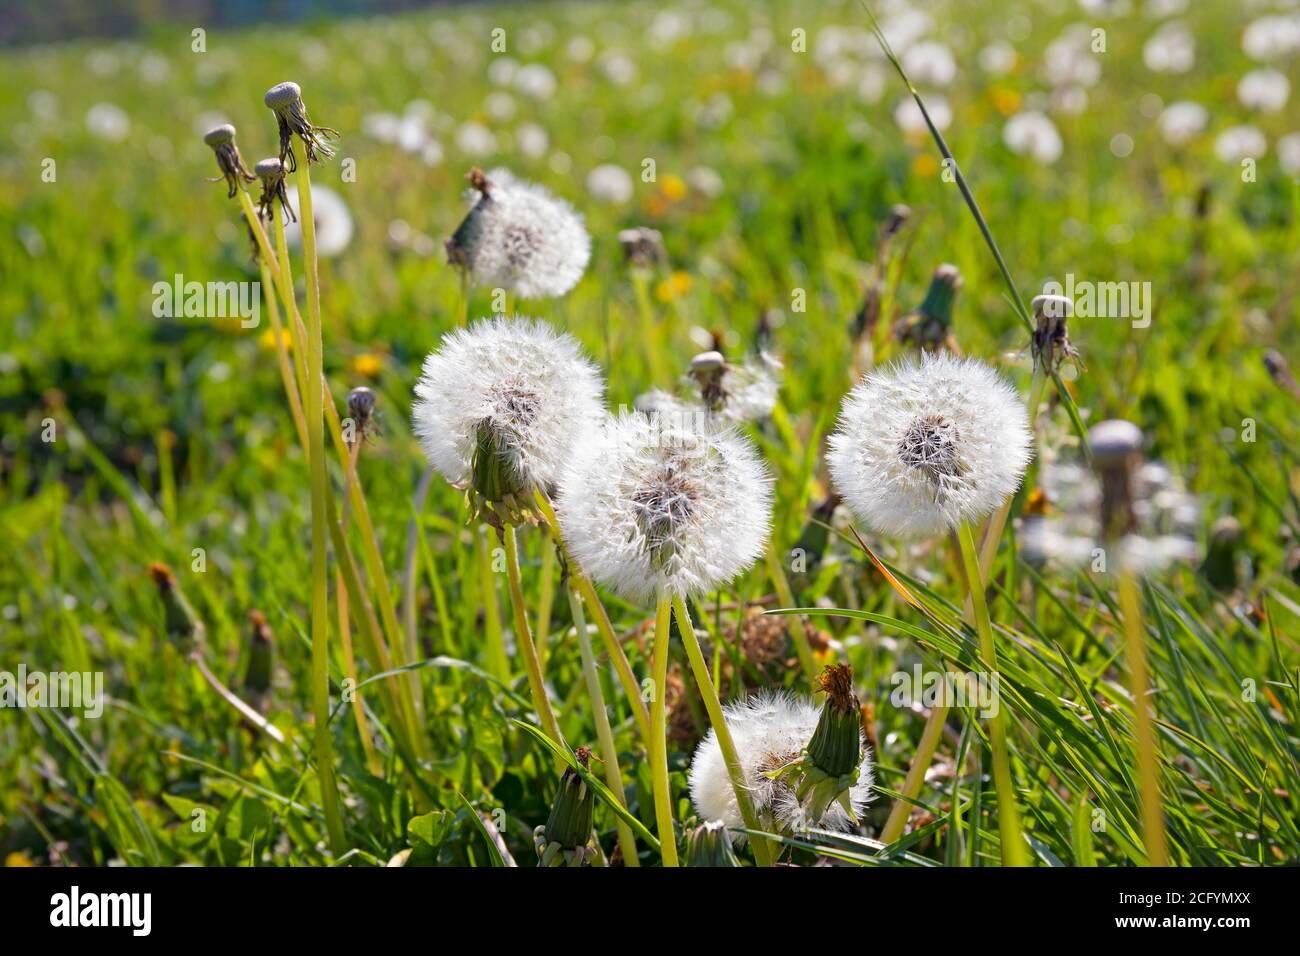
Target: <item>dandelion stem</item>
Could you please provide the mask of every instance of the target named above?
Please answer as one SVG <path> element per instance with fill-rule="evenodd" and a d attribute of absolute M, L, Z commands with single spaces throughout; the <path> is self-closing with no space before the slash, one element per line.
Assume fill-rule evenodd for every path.
<path fill-rule="evenodd" d="M 667 594 L 660 594 L 657 601 L 653 663 L 654 696 L 652 701 L 650 717 L 651 727 L 649 742 L 657 832 L 661 848 L 662 866 L 667 867 L 678 867 L 678 858 L 667 766 L 666 713 L 666 691 L 670 629 L 670 604 Z"/>
<path fill-rule="evenodd" d="M 516 635 L 524 660 L 533 701 L 543 727 L 556 743 L 564 747 L 564 742 L 548 699 L 542 669 L 532 637 L 522 586 L 518 557 L 516 529 L 511 523 L 503 526 L 503 539 L 505 551 L 507 573 L 514 615 Z"/>
<path fill-rule="evenodd" d="M 588 691 L 607 784 L 621 804 L 626 805 L 623 780 L 618 761 L 618 755 L 594 658 L 581 598 L 573 588 L 567 588 L 574 626 L 579 642 L 584 678 Z M 631 829 L 621 820 L 616 818 L 616 832 L 625 867 L 637 867 L 639 863 L 635 839 Z"/>
<path fill-rule="evenodd" d="M 308 331 L 306 362 L 305 399 L 309 448 L 311 515 L 312 610 L 311 614 L 313 710 L 314 714 L 316 755 L 326 822 L 331 847 L 336 857 L 343 852 L 344 838 L 339 797 L 333 764 L 333 750 L 329 719 L 328 661 L 329 653 L 328 578 L 326 511 L 327 478 L 324 441 L 323 404 L 324 400 L 323 357 L 315 230 L 308 163 L 305 158 L 298 166 L 297 179 L 301 206 L 304 264 L 307 281 Z"/>
<path fill-rule="evenodd" d="M 1165 826 L 1158 780 L 1158 756 L 1154 726 L 1149 699 L 1150 688 L 1140 600 L 1136 581 L 1131 571 L 1123 570 L 1119 573 L 1118 588 L 1125 637 L 1131 695 L 1133 699 L 1138 778 L 1141 796 L 1141 818 L 1148 866 L 1169 866 Z"/>
<path fill-rule="evenodd" d="M 350 624 L 347 593 L 341 563 L 336 569 L 336 591 L 338 626 L 346 671 L 346 675 L 356 687 L 358 680 Z M 365 713 L 364 705 L 359 694 L 353 694 L 352 708 L 367 765 L 373 775 L 380 776 L 381 767 L 375 752 L 373 740 Z M 354 480 L 362 441 L 359 435 L 352 446 L 344 479 L 344 491 L 340 522 L 340 532 L 346 535 L 349 513 L 349 493 Z"/>
<path fill-rule="evenodd" d="M 995 785 L 998 797 L 998 812 L 1003 864 L 1009 866 L 1029 865 L 1015 796 L 1007 745 L 1006 707 L 998 705 L 989 726 Z M 980 656 L 997 678 L 997 656 L 985 594 L 985 580 L 981 571 L 972 529 L 968 523 L 964 522 L 957 531 L 976 630 L 979 638 Z"/>
<path fill-rule="evenodd" d="M 475 532 L 478 556 L 480 581 L 484 611 L 484 624 L 488 671 L 502 681 L 509 681 L 510 670 L 503 637 L 490 552 L 489 533 L 487 525 L 480 525 Z"/>
<path fill-rule="evenodd" d="M 738 807 L 746 827 L 755 831 L 762 829 L 753 805 L 739 756 L 732 738 L 687 608 L 681 598 L 674 596 L 673 610 L 696 682 L 701 694 L 734 790 Z M 750 838 L 757 866 L 763 867 L 772 866 L 771 850 L 766 839 L 752 834 Z"/>

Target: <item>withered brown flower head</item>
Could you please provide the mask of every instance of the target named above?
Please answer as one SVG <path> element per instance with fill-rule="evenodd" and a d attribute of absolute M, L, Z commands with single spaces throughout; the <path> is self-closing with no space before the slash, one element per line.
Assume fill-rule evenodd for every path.
<path fill-rule="evenodd" d="M 269 157 L 256 162 L 254 169 L 256 176 L 261 180 L 262 192 L 258 200 L 259 216 L 269 222 L 273 219 L 273 204 L 278 201 L 287 221 L 297 222 L 296 215 L 289 204 L 285 182 L 286 170 L 282 161 L 276 157 Z"/>
<path fill-rule="evenodd" d="M 1056 373 L 1066 360 L 1072 361 L 1077 369 L 1083 370 L 1083 366 L 1077 350 L 1070 341 L 1068 334 L 1068 320 L 1073 316 L 1074 302 L 1066 296 L 1044 294 L 1035 297 L 1032 301 L 1036 322 L 1036 327 L 1031 340 L 1032 353 L 1035 367 L 1050 375 Z"/>
<path fill-rule="evenodd" d="M 264 102 L 275 114 L 278 122 L 280 146 L 280 160 L 285 163 L 289 172 L 296 171 L 297 161 L 291 146 L 292 135 L 297 134 L 302 141 L 308 163 L 315 164 L 334 156 L 334 150 L 324 140 L 338 138 L 339 132 L 332 128 L 312 124 L 303 101 L 299 85 L 291 81 L 276 84 L 265 93 Z"/>
<path fill-rule="evenodd" d="M 256 181 L 256 177 L 247 169 L 235 143 L 236 128 L 230 124 L 222 124 L 208 131 L 203 137 L 204 142 L 214 150 L 221 176 L 209 178 L 210 182 L 226 181 L 229 189 L 227 198 L 234 198 L 241 179 L 250 183 Z"/>

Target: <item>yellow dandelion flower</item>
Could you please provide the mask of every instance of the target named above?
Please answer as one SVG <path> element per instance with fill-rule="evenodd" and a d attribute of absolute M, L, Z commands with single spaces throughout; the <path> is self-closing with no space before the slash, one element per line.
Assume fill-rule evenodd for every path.
<path fill-rule="evenodd" d="M 939 162 L 930 152 L 923 152 L 917 154 L 914 158 L 912 164 L 912 172 L 919 177 L 928 178 L 936 175 L 939 169 Z"/>
<path fill-rule="evenodd" d="M 681 271 L 677 271 L 657 284 L 655 292 L 656 298 L 663 303 L 668 303 L 683 296 L 690 291 L 691 281 L 689 274 Z"/>
<path fill-rule="evenodd" d="M 352 370 L 355 375 L 366 378 L 375 378 L 382 372 L 384 363 L 382 356 L 372 353 L 363 353 L 352 359 Z"/>

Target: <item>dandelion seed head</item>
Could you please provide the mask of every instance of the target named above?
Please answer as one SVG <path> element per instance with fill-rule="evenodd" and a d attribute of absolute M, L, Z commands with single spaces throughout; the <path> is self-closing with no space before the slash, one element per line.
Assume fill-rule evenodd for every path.
<path fill-rule="evenodd" d="M 858 517 L 879 534 L 922 537 L 986 517 L 1018 489 L 1031 455 L 1027 411 L 1015 391 L 986 365 L 942 352 L 923 354 L 919 360 L 873 373 L 851 391 L 843 406 L 837 430 L 829 440 L 828 463 L 835 486 Z"/>
<path fill-rule="evenodd" d="M 627 413 L 608 420 L 603 428 L 578 447 L 560 479 L 557 511 L 571 554 L 588 575 L 627 598 L 642 603 L 660 592 L 680 596 L 704 593 L 728 583 L 752 565 L 766 546 L 771 512 L 771 481 L 753 446 L 745 438 L 701 416 Z"/>
<path fill-rule="evenodd" d="M 528 299 L 562 296 L 579 281 L 590 259 L 590 240 L 581 216 L 569 205 L 538 186 L 519 180 L 506 170 L 496 169 L 487 174 L 471 174 L 476 193 L 471 209 L 447 244 L 449 262 L 468 268 L 476 284 L 509 289 Z"/>
<path fill-rule="evenodd" d="M 1173 146 L 1183 146 L 1202 132 L 1208 124 L 1209 116 L 1208 111 L 1200 104 L 1193 101 L 1179 101 L 1169 105 L 1162 111 L 1157 120 L 1158 129 L 1167 143 Z"/>
<path fill-rule="evenodd" d="M 1055 125 L 1049 117 L 1039 111 L 1029 110 L 1010 117 L 1003 129 L 1003 140 L 1006 146 L 1018 155 L 1027 155 L 1045 165 L 1051 165 L 1059 159 L 1063 152 L 1063 141 Z"/>
<path fill-rule="evenodd" d="M 603 413 L 603 385 L 599 374 L 573 338 L 531 318 L 497 316 L 445 335 L 439 348 L 425 359 L 413 409 L 414 429 L 432 466 L 446 479 L 457 486 L 469 485 L 477 443 L 486 428 L 516 482 L 526 488 L 549 489 L 584 433 L 596 427 Z"/>
<path fill-rule="evenodd" d="M 725 721 L 734 741 L 749 793 L 762 823 L 770 821 L 786 833 L 809 825 L 834 830 L 848 830 L 853 822 L 841 806 L 832 802 L 821 820 L 812 820 L 789 782 L 773 780 L 766 775 L 799 757 L 817 727 L 820 709 L 812 700 L 783 693 L 764 692 L 724 707 Z M 701 820 L 720 821 L 733 829 L 745 826 L 714 730 L 710 729 L 693 754 L 688 779 L 692 801 Z M 870 800 L 873 775 L 871 756 L 864 738 L 861 743 L 863 755 L 857 781 L 848 792 L 855 814 L 860 815 Z"/>

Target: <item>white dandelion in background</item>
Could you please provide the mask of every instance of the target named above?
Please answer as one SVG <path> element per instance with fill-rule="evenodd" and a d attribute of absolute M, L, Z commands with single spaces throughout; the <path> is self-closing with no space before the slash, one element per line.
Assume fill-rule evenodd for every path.
<path fill-rule="evenodd" d="M 456 132 L 455 141 L 458 150 L 465 156 L 471 158 L 481 158 L 493 155 L 497 150 L 497 143 L 495 134 L 484 125 L 475 121 L 470 121 L 461 125 Z"/>
<path fill-rule="evenodd" d="M 340 255 L 350 244 L 354 231 L 353 219 L 346 203 L 336 191 L 320 185 L 314 185 L 311 191 L 314 223 L 316 228 L 316 250 L 319 257 L 330 258 Z M 300 222 L 292 221 L 285 224 L 286 241 L 291 248 L 301 248 L 302 238 Z M 288 203 L 295 217 L 300 217 L 299 199 L 296 185 L 287 190 Z"/>
<path fill-rule="evenodd" d="M 107 142 L 116 143 L 124 141 L 130 132 L 130 120 L 126 112 L 116 105 L 108 102 L 100 102 L 91 106 L 85 116 L 86 129 L 94 136 Z"/>
<path fill-rule="evenodd" d="M 1248 57 L 1258 61 L 1272 61 L 1300 51 L 1300 13 L 1285 15 L 1272 15 L 1260 17 L 1247 25 L 1242 35 L 1242 48 Z"/>
<path fill-rule="evenodd" d="M 517 90 L 535 101 L 542 101 L 550 99 L 554 94 L 557 87 L 557 82 L 554 74 L 546 66 L 539 64 L 528 64 L 518 69 L 513 78 L 514 85 Z"/>
<path fill-rule="evenodd" d="M 1043 56 L 1042 76 L 1053 87 L 1066 86 L 1092 87 L 1099 81 L 1101 76 L 1101 64 L 1091 49 L 1092 38 L 1090 28 L 1085 24 L 1074 24 L 1067 28 L 1045 48 Z"/>
<path fill-rule="evenodd" d="M 1279 164 L 1283 171 L 1291 175 L 1300 175 L 1300 131 L 1285 134 L 1278 139 L 1276 145 Z"/>
<path fill-rule="evenodd" d="M 940 87 L 948 86 L 958 74 L 956 61 L 950 49 L 941 43 L 933 41 L 923 41 L 910 46 L 900 57 L 905 69 L 913 83 L 919 86 Z"/>
<path fill-rule="evenodd" d="M 830 437 L 827 460 L 835 486 L 854 512 L 873 530 L 886 535 L 925 536 L 986 518 L 1019 488 L 1032 453 L 1027 411 L 1015 390 L 986 365 L 943 352 L 922 354 L 919 363 L 907 362 L 871 374 L 845 398 L 836 432 Z"/>
<path fill-rule="evenodd" d="M 698 412 L 721 421 L 736 423 L 758 421 L 770 415 L 777 401 L 782 365 L 776 357 L 765 352 L 740 364 L 729 363 L 718 351 L 705 351 L 692 360 L 689 374 L 683 378 L 683 385 L 694 393 L 688 398 L 680 398 L 663 390 L 654 389 L 638 397 L 635 403 L 636 410 L 649 414 L 672 415 L 687 415 Z"/>
<path fill-rule="evenodd" d="M 690 190 L 711 199 L 715 199 L 723 194 L 725 187 L 725 182 L 721 174 L 711 167 L 705 166 L 694 166 L 687 172 L 686 181 Z"/>
<path fill-rule="evenodd" d="M 766 691 L 742 701 L 731 703 L 724 708 L 724 717 L 734 741 L 751 797 L 761 820 L 789 833 L 811 825 L 832 830 L 848 830 L 854 821 L 839 802 L 831 802 L 820 819 L 813 819 L 807 804 L 798 800 L 794 786 L 768 775 L 798 759 L 818 726 L 819 708 L 808 698 Z M 692 757 L 688 780 L 693 804 L 701 820 L 723 822 L 728 828 L 739 829 L 744 825 L 714 730 L 708 731 Z M 855 816 L 860 816 L 870 799 L 873 777 L 871 757 L 863 755 L 856 781 L 846 793 Z M 859 740 L 864 754 L 867 750 L 865 740 Z"/>
<path fill-rule="evenodd" d="M 592 169 L 586 179 L 586 188 L 591 197 L 598 201 L 616 205 L 624 204 L 631 200 L 634 190 L 634 184 L 631 176 L 623 167 L 613 164 L 602 164 Z"/>
<path fill-rule="evenodd" d="M 1285 74 L 1273 68 L 1263 68 L 1247 72 L 1240 80 L 1237 87 L 1237 95 L 1240 102 L 1249 109 L 1267 113 L 1278 112 L 1285 106 L 1289 98 L 1290 84 Z"/>
<path fill-rule="evenodd" d="M 552 488 L 559 470 L 587 431 L 597 427 L 604 414 L 602 377 L 575 340 L 544 323 L 527 318 L 498 316 L 446 334 L 439 348 L 425 359 L 413 409 L 413 428 L 431 464 L 450 484 L 470 489 L 491 503 Z"/>
<path fill-rule="evenodd" d="M 570 290 L 583 275 L 590 257 L 590 239 L 580 215 L 570 205 L 539 186 L 517 179 L 506 169 L 496 169 L 485 175 L 476 169 L 470 173 L 472 207 L 447 244 L 448 261 L 468 270 L 478 285 L 505 288 L 529 299 L 561 296 Z"/>
<path fill-rule="evenodd" d="M 549 148 L 549 138 L 544 128 L 535 123 L 524 123 L 515 130 L 515 141 L 521 153 L 531 159 L 538 159 L 544 156 Z"/>
<path fill-rule="evenodd" d="M 1219 159 L 1225 162 L 1237 162 L 1247 158 L 1258 159 L 1267 153 L 1267 141 L 1263 133 L 1254 126 L 1241 125 L 1228 128 L 1220 133 L 1215 142 L 1215 152 Z"/>
<path fill-rule="evenodd" d="M 909 97 L 899 102 L 893 114 L 896 123 L 906 134 L 916 136 L 928 134 L 928 128 L 920 108 L 913 98 Z M 953 114 L 947 98 L 939 95 L 925 97 L 926 107 L 936 128 L 942 132 L 951 125 Z"/>
<path fill-rule="evenodd" d="M 1004 127 L 1002 137 L 1006 146 L 1018 155 L 1028 155 L 1040 163 L 1048 165 L 1055 163 L 1063 154 L 1063 142 L 1057 129 L 1049 117 L 1038 111 L 1028 110 L 1010 117 Z"/>
<path fill-rule="evenodd" d="M 1202 133 L 1208 127 L 1209 115 L 1205 107 L 1196 102 L 1183 100 L 1171 103 L 1160 114 L 1157 120 L 1157 126 L 1164 140 L 1172 146 L 1183 146 Z"/>
<path fill-rule="evenodd" d="M 1018 56 L 1014 47 L 1008 42 L 1004 40 L 997 40 L 979 50 L 978 62 L 981 69 L 991 76 L 999 77 L 1007 74 L 1013 69 L 1017 61 Z"/>
<path fill-rule="evenodd" d="M 598 434 L 580 444 L 560 477 L 557 510 L 563 535 L 573 558 L 591 577 L 627 599 L 640 603 L 661 595 L 684 598 L 721 588 L 749 568 L 764 551 L 770 527 L 771 481 L 752 444 L 737 433 L 691 416 L 650 416 L 627 412 L 607 421 Z"/>
<path fill-rule="evenodd" d="M 1143 46 L 1143 61 L 1149 70 L 1159 73 L 1181 74 L 1187 72 L 1194 66 L 1196 49 L 1194 34 L 1180 21 L 1170 21 L 1160 26 Z"/>

